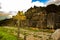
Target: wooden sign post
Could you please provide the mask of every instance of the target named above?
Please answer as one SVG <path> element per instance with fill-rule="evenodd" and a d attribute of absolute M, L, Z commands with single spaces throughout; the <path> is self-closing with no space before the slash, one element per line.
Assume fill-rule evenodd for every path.
<path fill-rule="evenodd" d="M 23 15 L 23 12 L 18 11 L 17 15 L 13 18 L 16 19 L 18 24 L 18 28 L 17 39 L 18 40 L 20 39 L 20 33 L 21 21 L 26 19 L 26 16 Z"/>

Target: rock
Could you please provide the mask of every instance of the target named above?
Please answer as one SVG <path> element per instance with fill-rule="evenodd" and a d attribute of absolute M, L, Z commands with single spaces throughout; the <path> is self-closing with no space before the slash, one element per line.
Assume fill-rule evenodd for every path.
<path fill-rule="evenodd" d="M 33 35 L 30 35 L 26 37 L 26 40 L 34 40 L 34 39 Z"/>
<path fill-rule="evenodd" d="M 42 39 L 38 37 L 34 37 L 33 35 L 28 35 L 26 38 L 26 40 L 42 40 Z"/>
<path fill-rule="evenodd" d="M 57 29 L 51 36 L 52 39 L 55 40 L 60 40 L 60 29 Z"/>

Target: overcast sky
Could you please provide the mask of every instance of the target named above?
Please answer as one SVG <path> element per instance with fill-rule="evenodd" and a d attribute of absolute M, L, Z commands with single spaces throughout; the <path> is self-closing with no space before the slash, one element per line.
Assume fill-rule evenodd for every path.
<path fill-rule="evenodd" d="M 52 3 L 55 4 L 60 4 L 60 0 L 0 0 L 1 5 L 0 3 L 1 7 L 0 11 L 4 11 L 7 12 L 12 11 L 16 11 L 20 10 L 21 11 L 25 11 L 29 9 L 29 8 L 34 6 L 34 5 L 39 7 L 40 6 L 45 6 Z"/>

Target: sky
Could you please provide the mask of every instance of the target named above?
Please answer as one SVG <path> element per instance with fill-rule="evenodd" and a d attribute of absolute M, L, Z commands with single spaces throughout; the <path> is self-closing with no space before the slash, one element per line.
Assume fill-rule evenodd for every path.
<path fill-rule="evenodd" d="M 32 0 L 32 2 L 34 2 L 38 1 L 44 3 L 45 3 L 49 0 Z"/>
<path fill-rule="evenodd" d="M 0 0 L 0 4 L 1 8 L 0 11 L 8 12 L 13 11 L 17 11 L 15 12 L 19 11 L 23 11 L 23 12 L 27 11 L 30 7 L 34 7 L 34 5 L 38 7 L 40 6 L 44 7 L 42 6 L 46 6 L 50 4 L 60 4 L 60 0 Z"/>

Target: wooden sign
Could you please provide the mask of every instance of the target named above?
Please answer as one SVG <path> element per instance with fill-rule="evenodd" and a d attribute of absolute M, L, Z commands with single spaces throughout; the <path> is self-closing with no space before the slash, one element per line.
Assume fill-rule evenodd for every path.
<path fill-rule="evenodd" d="M 19 13 L 15 16 L 14 15 L 14 19 L 19 20 L 26 20 L 26 16 L 21 12 L 17 12 Z"/>

